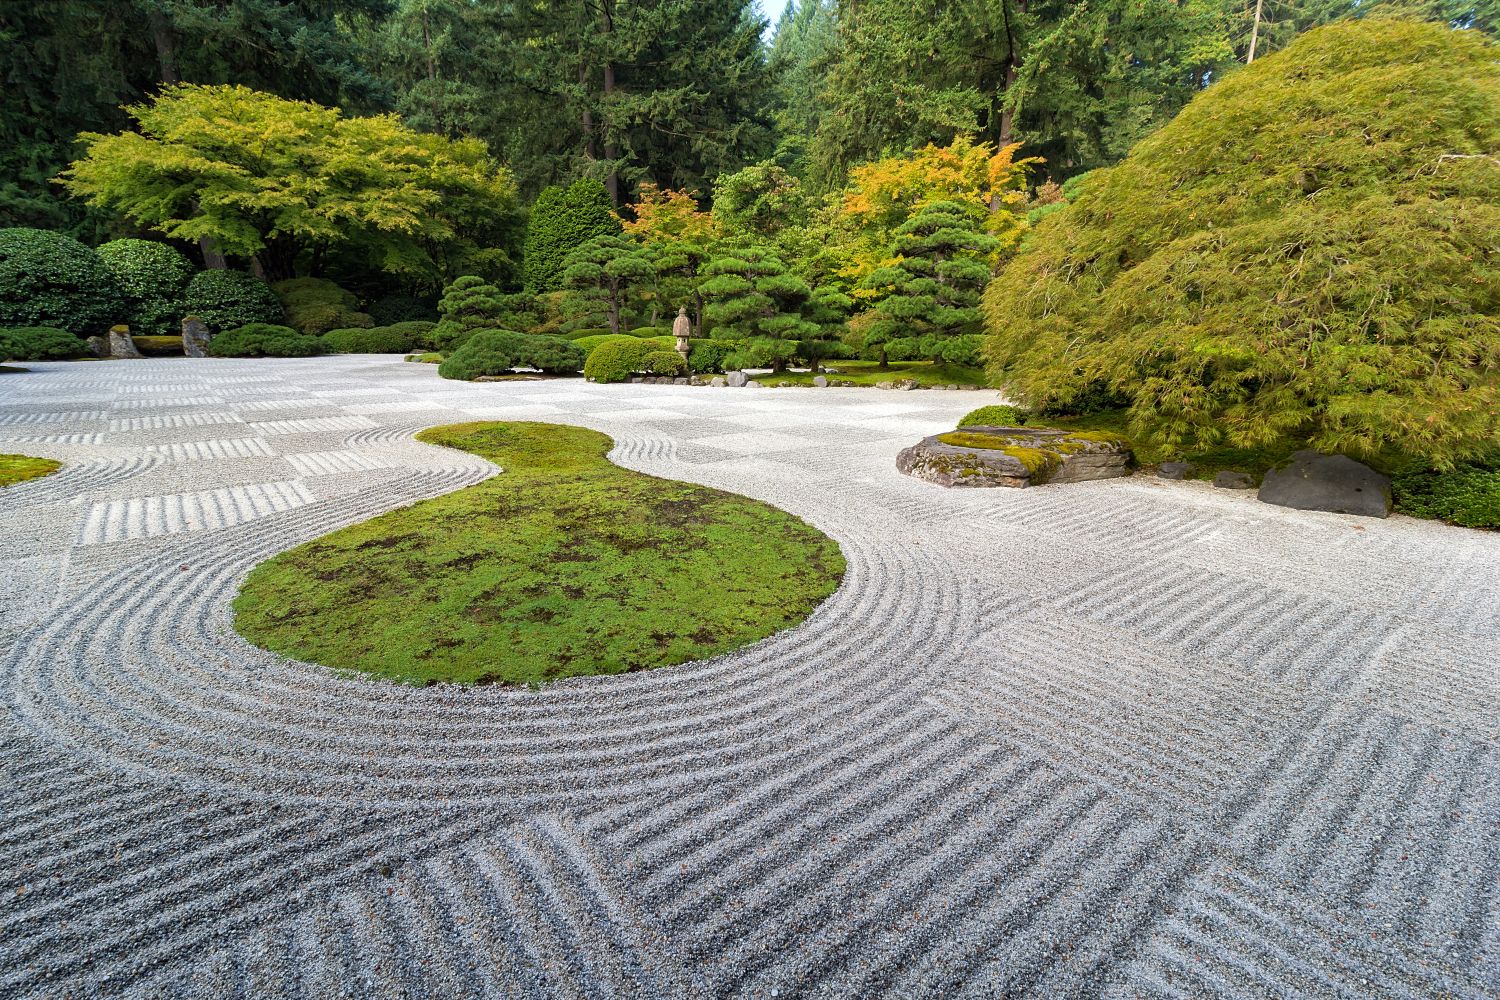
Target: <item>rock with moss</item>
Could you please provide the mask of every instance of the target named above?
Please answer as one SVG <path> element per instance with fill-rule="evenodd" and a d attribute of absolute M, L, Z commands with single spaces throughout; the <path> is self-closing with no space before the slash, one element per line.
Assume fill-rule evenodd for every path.
<path fill-rule="evenodd" d="M 1022 487 L 1123 477 L 1129 474 L 1134 459 L 1127 440 L 1106 432 L 1073 432 L 1057 429 L 979 425 L 929 437 L 899 453 L 896 466 L 900 472 L 946 487 Z"/>

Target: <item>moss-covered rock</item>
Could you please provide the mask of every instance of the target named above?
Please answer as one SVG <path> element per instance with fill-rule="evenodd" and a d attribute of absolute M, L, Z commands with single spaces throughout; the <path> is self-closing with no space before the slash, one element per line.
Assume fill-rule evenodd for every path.
<path fill-rule="evenodd" d="M 1071 432 L 1059 429 L 991 426 L 979 425 L 929 437 L 898 454 L 897 467 L 903 473 L 947 487 L 971 487 L 992 486 L 1021 487 L 1128 476 L 1133 460 L 1128 443 L 1117 435 L 1100 432 Z"/>

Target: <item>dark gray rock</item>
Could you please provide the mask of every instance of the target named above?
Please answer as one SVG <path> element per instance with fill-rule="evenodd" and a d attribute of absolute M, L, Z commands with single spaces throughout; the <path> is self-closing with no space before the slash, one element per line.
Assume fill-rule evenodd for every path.
<path fill-rule="evenodd" d="M 1392 512 L 1391 482 L 1389 478 L 1364 464 L 1342 455 L 1326 455 L 1313 450 L 1295 452 L 1290 463 L 1282 468 L 1269 470 L 1264 476 L 1258 497 L 1262 502 L 1295 509 L 1333 512 L 1385 518 Z"/>
<path fill-rule="evenodd" d="M 1224 489 L 1245 490 L 1254 488 L 1254 478 L 1243 472 L 1225 470 L 1218 472 L 1213 480 L 1213 486 Z"/>
<path fill-rule="evenodd" d="M 1129 476 L 1133 456 L 1124 440 L 1108 435 L 1082 434 L 1049 428 L 975 426 L 947 434 L 929 437 L 901 452 L 897 458 L 897 471 L 946 487 L 1022 487 L 1052 483 L 1067 483 Z"/>
<path fill-rule="evenodd" d="M 749 380 L 747 375 L 742 371 L 733 371 L 726 374 L 726 379 L 728 387 L 744 387 Z"/>
<path fill-rule="evenodd" d="M 108 356 L 113 359 L 140 359 L 144 357 L 134 344 L 128 326 L 118 325 L 110 328 L 108 335 Z"/>
<path fill-rule="evenodd" d="M 86 345 L 91 356 L 95 358 L 107 358 L 109 355 L 109 342 L 107 337 L 97 335 L 86 338 Z"/>
<path fill-rule="evenodd" d="M 675 377 L 671 380 L 673 385 L 688 385 L 690 380 L 686 377 Z"/>
<path fill-rule="evenodd" d="M 212 335 L 204 322 L 196 316 L 189 316 L 182 320 L 181 329 L 184 353 L 187 357 L 196 358 L 208 357 L 207 351 Z"/>
<path fill-rule="evenodd" d="M 1172 480 L 1182 480 L 1188 478 L 1196 471 L 1196 467 L 1193 463 L 1184 461 L 1171 461 L 1161 463 L 1157 470 L 1157 477 Z"/>

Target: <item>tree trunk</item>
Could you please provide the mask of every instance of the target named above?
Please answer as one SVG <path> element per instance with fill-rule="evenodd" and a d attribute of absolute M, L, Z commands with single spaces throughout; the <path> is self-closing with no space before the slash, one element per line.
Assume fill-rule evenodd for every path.
<path fill-rule="evenodd" d="M 621 204 L 619 176 L 615 164 L 618 151 L 608 126 L 606 126 L 603 146 L 604 156 L 611 164 L 605 179 L 605 185 L 613 205 L 617 207 Z M 612 62 L 605 62 L 603 69 L 604 93 L 606 99 L 615 91 L 615 71 Z"/>
<path fill-rule="evenodd" d="M 205 268 L 210 270 L 227 269 L 227 262 L 225 257 L 211 238 L 205 236 L 198 240 L 199 251 L 203 258 Z"/>
<path fill-rule="evenodd" d="M 1017 50 L 1017 39 L 1010 13 L 1010 5 L 1006 0 L 1002 0 L 1002 6 L 1007 44 L 1006 68 L 1001 101 L 1006 101 L 1018 75 L 1019 60 Z M 1004 146 L 1013 142 L 1014 122 L 1014 112 L 1007 102 L 1002 108 L 998 138 L 999 145 Z M 1015 6 L 1018 14 L 1024 15 L 1027 9 L 1028 0 L 1016 0 Z M 992 211 L 999 207 L 992 196 Z"/>
<path fill-rule="evenodd" d="M 612 334 L 620 334 L 620 304 L 618 291 L 610 295 L 609 300 L 609 329 Z"/>
<path fill-rule="evenodd" d="M 1263 7 L 1263 0 L 1257 0 L 1254 15 L 1252 30 L 1247 57 L 1247 65 L 1253 63 L 1256 53 L 1258 38 L 1258 30 L 1262 19 Z"/>
<path fill-rule="evenodd" d="M 704 327 L 704 302 L 702 294 L 695 290 L 693 294 L 694 300 L 694 329 L 697 337 L 701 339 L 704 335 L 703 331 Z"/>
<path fill-rule="evenodd" d="M 148 14 L 148 21 L 157 53 L 161 82 L 168 84 L 176 84 L 180 81 L 175 62 L 175 41 L 170 23 L 160 11 L 154 10 Z"/>
<path fill-rule="evenodd" d="M 878 368 L 882 370 L 888 370 L 890 365 L 885 347 L 881 346 L 879 349 L 879 361 Z"/>

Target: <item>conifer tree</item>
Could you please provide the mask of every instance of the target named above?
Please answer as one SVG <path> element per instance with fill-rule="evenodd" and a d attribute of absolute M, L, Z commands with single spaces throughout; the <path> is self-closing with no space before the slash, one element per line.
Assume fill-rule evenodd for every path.
<path fill-rule="evenodd" d="M 630 291 L 650 284 L 655 276 L 655 269 L 650 256 L 639 244 L 622 236 L 600 235 L 576 248 L 566 259 L 561 281 L 568 291 L 563 300 L 564 315 L 580 326 L 590 326 L 598 322 L 605 322 L 610 332 L 616 334 L 621 332 L 621 316 Z"/>
<path fill-rule="evenodd" d="M 612 210 L 608 193 L 600 182 L 583 178 L 566 187 L 549 187 L 542 192 L 533 207 L 526 235 L 523 262 L 524 284 L 527 291 L 534 294 L 555 290 L 560 287 L 564 262 L 570 253 L 597 236 L 621 233 L 621 222 Z"/>

